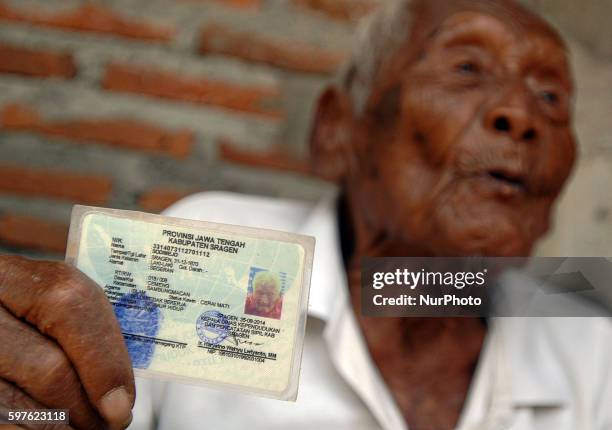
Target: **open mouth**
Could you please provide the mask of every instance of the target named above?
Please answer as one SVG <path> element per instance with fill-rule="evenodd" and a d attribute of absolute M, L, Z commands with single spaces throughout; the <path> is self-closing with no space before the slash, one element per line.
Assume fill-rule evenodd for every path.
<path fill-rule="evenodd" d="M 495 182 L 500 187 L 500 191 L 505 195 L 511 196 L 512 195 L 523 194 L 527 192 L 527 187 L 525 179 L 522 175 L 499 169 L 495 169 L 487 172 L 489 178 Z"/>

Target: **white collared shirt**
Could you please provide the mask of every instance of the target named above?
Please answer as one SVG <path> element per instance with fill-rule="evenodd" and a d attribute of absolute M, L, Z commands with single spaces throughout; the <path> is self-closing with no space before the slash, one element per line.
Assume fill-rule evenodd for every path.
<path fill-rule="evenodd" d="M 407 429 L 401 413 L 369 354 L 349 300 L 347 282 L 341 258 L 335 211 L 335 197 L 331 196 L 314 206 L 301 202 L 216 192 L 196 194 L 180 201 L 164 213 L 169 216 L 289 231 L 314 236 L 317 240 L 311 286 L 309 313 L 297 403 L 284 402 L 199 387 L 141 379 L 137 379 L 137 401 L 132 429 L 248 429 L 252 430 L 297 429 L 335 430 L 372 429 L 399 430 Z M 612 323 L 603 318 L 499 318 L 491 321 L 490 328 L 459 424 L 459 430 L 612 430 Z"/>

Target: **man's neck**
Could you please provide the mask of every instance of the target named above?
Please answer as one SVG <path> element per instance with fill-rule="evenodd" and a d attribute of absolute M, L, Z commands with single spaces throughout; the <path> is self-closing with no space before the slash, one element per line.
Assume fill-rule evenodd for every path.
<path fill-rule="evenodd" d="M 412 430 L 427 429 L 450 430 L 455 427 L 459 419 L 484 340 L 486 328 L 479 319 L 472 318 L 369 318 L 361 315 L 361 266 L 361 258 L 367 256 L 409 256 L 415 254 L 407 249 L 411 245 L 398 243 L 391 238 L 367 229 L 363 222 L 356 217 L 348 199 L 341 197 L 338 206 L 338 220 L 343 256 L 353 307 L 371 355 L 393 395 L 405 419 Z"/>

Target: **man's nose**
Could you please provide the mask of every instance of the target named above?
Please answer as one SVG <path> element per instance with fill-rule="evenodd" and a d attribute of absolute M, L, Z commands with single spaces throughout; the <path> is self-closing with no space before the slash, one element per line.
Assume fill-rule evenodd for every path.
<path fill-rule="evenodd" d="M 512 105 L 499 106 L 491 110 L 486 118 L 486 125 L 489 130 L 495 133 L 510 136 L 514 141 L 533 142 L 537 141 L 538 137 L 538 129 L 526 106 Z"/>

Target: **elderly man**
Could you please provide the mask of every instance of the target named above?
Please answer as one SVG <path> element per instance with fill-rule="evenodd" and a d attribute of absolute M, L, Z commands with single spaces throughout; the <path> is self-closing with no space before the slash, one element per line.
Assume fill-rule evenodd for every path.
<path fill-rule="evenodd" d="M 214 193 L 191 196 L 168 210 L 167 215 L 295 231 L 316 236 L 317 243 L 300 391 L 296 405 L 182 385 L 140 380 L 133 426 L 143 428 L 154 423 L 161 429 L 237 428 L 242 429 L 407 429 L 418 430 L 479 429 L 566 429 L 603 430 L 612 428 L 611 322 L 601 319 L 492 319 L 486 325 L 477 319 L 365 318 L 359 312 L 360 259 L 364 256 L 402 256 L 527 255 L 538 238 L 548 229 L 551 208 L 571 171 L 576 152 L 571 126 L 572 83 L 563 42 L 544 22 L 511 1 L 457 0 L 399 1 L 376 15 L 364 30 L 340 85 L 327 89 L 320 99 L 311 138 L 314 170 L 339 182 L 342 192 L 312 207 L 302 203 Z M 95 428 L 105 422 L 117 428 L 129 423 L 135 392 L 128 356 L 110 306 L 100 289 L 72 268 L 59 264 L 4 257 L 0 258 L 0 405 L 6 408 L 69 407 L 74 427 Z"/>
<path fill-rule="evenodd" d="M 281 315 L 282 305 L 281 282 L 278 274 L 266 271 L 260 271 L 253 276 L 252 285 L 252 292 L 247 295 L 244 311 L 246 314 L 276 319 L 280 319 Z"/>

